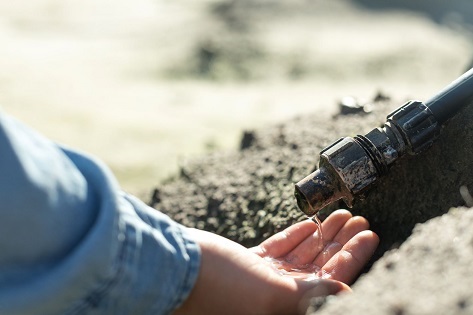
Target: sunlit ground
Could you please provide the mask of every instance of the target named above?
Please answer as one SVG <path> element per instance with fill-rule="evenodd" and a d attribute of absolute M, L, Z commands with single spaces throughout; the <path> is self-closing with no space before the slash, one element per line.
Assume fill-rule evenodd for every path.
<path fill-rule="evenodd" d="M 55 140 L 98 156 L 110 166 L 126 190 L 142 195 L 163 179 L 175 173 L 180 163 L 193 156 L 216 150 L 236 150 L 242 129 L 259 128 L 299 115 L 315 112 L 328 118 L 336 109 L 336 101 L 347 94 L 368 99 L 380 90 L 397 98 L 413 97 L 423 100 L 460 74 L 473 56 L 468 34 L 433 22 L 425 17 L 404 12 L 373 13 L 360 10 L 345 1 L 314 1 L 310 11 L 304 10 L 303 0 L 261 11 L 243 31 L 228 29 L 209 8 L 225 1 L 167 1 L 161 0 L 79 1 L 37 0 L 0 2 L 0 102 L 5 111 L 14 115 Z M 209 42 L 218 46 L 214 64 L 213 73 L 193 73 L 197 46 Z M 232 62 L 241 63 L 244 72 L 235 72 Z M 245 48 L 256 49 L 255 56 L 245 54 Z M 243 52 L 233 57 L 232 44 Z M 230 48 L 229 58 L 224 55 L 227 43 Z"/>

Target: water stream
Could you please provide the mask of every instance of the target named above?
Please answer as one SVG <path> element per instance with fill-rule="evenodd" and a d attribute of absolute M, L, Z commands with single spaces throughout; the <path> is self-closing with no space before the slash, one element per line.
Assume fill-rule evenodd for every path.
<path fill-rule="evenodd" d="M 265 259 L 269 261 L 272 266 L 280 275 L 284 276 L 288 276 L 297 279 L 308 281 L 324 278 L 328 278 L 330 276 L 325 272 L 318 266 L 313 263 L 302 265 L 295 265 L 287 261 L 285 257 L 277 258 L 266 257 Z M 327 248 L 330 248 L 331 242 L 324 244 L 321 222 L 316 213 L 315 215 L 309 218 L 317 225 L 317 230 L 311 236 L 317 238 L 316 247 L 315 251 L 320 254 L 324 255 L 328 253 Z"/>

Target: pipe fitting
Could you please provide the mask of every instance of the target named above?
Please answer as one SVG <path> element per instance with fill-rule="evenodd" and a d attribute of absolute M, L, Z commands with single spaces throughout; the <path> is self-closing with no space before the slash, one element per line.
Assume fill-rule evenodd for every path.
<path fill-rule="evenodd" d="M 319 165 L 319 169 L 305 177 L 295 185 L 295 195 L 298 206 L 307 216 L 312 216 L 329 204 L 341 199 L 350 207 L 356 197 L 361 195 L 376 183 L 378 178 L 387 174 L 393 163 L 406 154 L 415 155 L 429 149 L 439 136 L 442 124 L 446 122 L 464 106 L 473 100 L 473 68 L 435 96 L 425 104 L 419 101 L 409 101 L 388 115 L 383 127 L 373 129 L 365 135 L 359 135 L 353 138 L 349 137 L 339 139 L 321 151 Z"/>

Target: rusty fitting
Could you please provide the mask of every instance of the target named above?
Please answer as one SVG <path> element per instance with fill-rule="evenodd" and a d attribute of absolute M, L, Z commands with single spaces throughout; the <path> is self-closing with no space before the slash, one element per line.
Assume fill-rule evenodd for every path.
<path fill-rule="evenodd" d="M 391 165 L 405 154 L 416 155 L 428 149 L 439 136 L 443 124 L 473 99 L 473 71 L 472 69 L 435 96 L 425 104 L 419 101 L 410 101 L 388 115 L 383 127 L 374 129 L 365 135 L 341 138 L 321 151 L 319 165 L 319 169 L 307 176 L 296 184 L 294 193 L 300 210 L 309 216 L 313 216 L 324 207 L 336 201 L 341 199 L 351 208 L 355 197 L 360 196 L 376 183 L 378 178 L 387 174 Z"/>

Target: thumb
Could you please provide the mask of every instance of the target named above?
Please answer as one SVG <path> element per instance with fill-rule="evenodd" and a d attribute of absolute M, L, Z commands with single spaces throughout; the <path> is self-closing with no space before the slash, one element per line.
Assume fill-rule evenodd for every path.
<path fill-rule="evenodd" d="M 310 281 L 300 281 L 301 288 L 305 287 L 306 289 L 299 303 L 298 309 L 300 314 L 306 314 L 306 312 L 311 303 L 311 300 L 315 298 L 322 298 L 320 302 L 324 302 L 324 298 L 330 295 L 334 295 L 340 293 L 347 293 L 352 291 L 349 286 L 342 282 L 334 280 L 326 279 L 318 279 Z"/>

